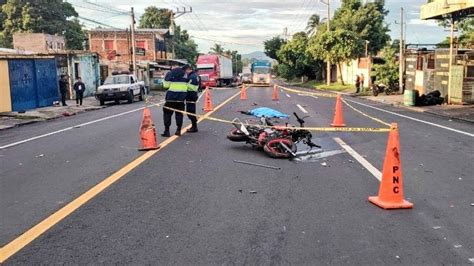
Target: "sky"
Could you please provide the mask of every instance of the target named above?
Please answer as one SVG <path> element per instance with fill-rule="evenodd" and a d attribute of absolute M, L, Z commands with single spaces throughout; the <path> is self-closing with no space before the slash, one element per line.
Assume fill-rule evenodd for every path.
<path fill-rule="evenodd" d="M 81 17 L 91 19 L 113 27 L 126 28 L 130 23 L 130 18 L 116 11 L 120 10 L 127 11 L 133 6 L 138 17 L 143 13 L 145 8 L 151 5 L 175 10 L 192 7 L 192 13 L 185 14 L 176 19 L 176 23 L 189 32 L 199 46 L 199 51 L 205 53 L 216 43 L 220 43 L 225 49 L 236 50 L 243 54 L 258 51 L 263 51 L 263 41 L 279 35 L 283 36 L 284 28 L 288 28 L 288 34 L 304 30 L 308 19 L 312 14 L 316 13 L 326 18 L 327 8 L 320 0 L 229 0 L 223 1 L 209 0 L 69 0 L 76 9 Z M 400 25 L 394 22 L 400 22 L 400 7 L 405 9 L 406 32 L 407 43 L 416 44 L 416 43 L 429 44 L 440 42 L 450 33 L 440 27 L 433 21 L 423 21 L 419 19 L 420 6 L 428 1 L 425 0 L 386 0 L 385 5 L 389 13 L 386 18 L 386 22 L 390 26 L 392 40 L 400 37 Z M 340 0 L 330 0 L 332 11 L 340 5 Z M 85 26 L 92 28 L 98 25 L 84 20 Z"/>

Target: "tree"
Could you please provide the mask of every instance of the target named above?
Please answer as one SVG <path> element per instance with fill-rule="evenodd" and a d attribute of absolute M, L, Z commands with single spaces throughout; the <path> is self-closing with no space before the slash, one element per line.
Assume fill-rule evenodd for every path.
<path fill-rule="evenodd" d="M 457 26 L 459 30 L 459 37 L 457 41 L 459 43 L 459 47 L 462 48 L 474 48 L 474 18 L 470 17 L 464 17 L 466 18 L 462 18 L 457 22 Z M 437 45 L 439 46 L 437 47 L 449 47 L 450 43 L 450 37 L 448 37 Z M 450 27 L 450 20 L 443 20 L 439 22 L 439 25 L 445 27 Z"/>
<path fill-rule="evenodd" d="M 186 30 L 181 30 L 181 26 L 175 26 L 175 33 L 173 37 L 172 42 L 175 48 L 175 54 L 176 58 L 185 59 L 191 64 L 194 65 L 196 61 L 197 55 L 198 57 L 197 45 L 190 37 Z"/>
<path fill-rule="evenodd" d="M 66 40 L 67 40 L 66 45 L 67 49 L 74 50 L 80 50 L 84 49 L 85 36 L 80 22 L 77 18 L 73 18 L 75 19 L 66 22 L 67 26 L 64 31 L 63 34 Z"/>
<path fill-rule="evenodd" d="M 224 52 L 224 48 L 219 44 L 215 43 L 213 47 L 211 47 L 210 52 L 210 53 L 219 54 L 223 54 Z"/>
<path fill-rule="evenodd" d="M 67 43 L 71 42 L 75 43 L 80 39 L 84 40 L 82 29 L 78 29 L 77 24 L 68 20 L 70 18 L 79 16 L 70 3 L 59 0 L 38 0 L 34 1 L 18 0 L 8 0 L 2 6 L 3 21 L 2 34 L 4 45 L 8 47 L 12 47 L 12 37 L 14 32 L 23 32 L 42 33 L 63 35 L 69 31 L 70 33 L 66 39 Z M 72 34 L 73 31 L 77 34 Z"/>
<path fill-rule="evenodd" d="M 373 74 L 375 75 L 377 81 L 386 85 L 390 86 L 399 82 L 399 66 L 396 55 L 397 51 L 398 50 L 390 46 L 386 46 L 382 51 L 383 58 L 384 60 L 384 64 L 374 64 L 374 70 Z"/>
<path fill-rule="evenodd" d="M 171 10 L 162 8 L 158 8 L 155 6 L 150 6 L 145 9 L 145 13 L 140 17 L 139 24 L 139 28 L 165 29 L 169 28 L 171 24 L 171 16 L 173 15 Z"/>
<path fill-rule="evenodd" d="M 316 58 L 328 61 L 333 64 L 337 64 L 340 74 L 342 71 L 341 63 L 357 58 L 364 50 L 364 44 L 357 34 L 351 31 L 340 29 L 316 35 L 311 41 L 308 48 L 308 52 L 312 54 Z M 341 74 L 340 76 L 340 80 L 343 85 L 344 82 Z"/>
<path fill-rule="evenodd" d="M 384 0 L 378 0 L 370 2 L 368 1 L 364 4 L 359 0 L 342 0 L 341 7 L 335 11 L 335 13 L 331 23 L 331 31 L 340 29 L 356 33 L 359 39 L 364 40 L 368 40 L 370 44 L 368 48 L 370 54 L 374 55 L 384 47 L 390 40 L 390 36 L 388 35 L 389 29 L 387 24 L 385 21 L 385 16 L 389 13 L 384 7 Z"/>
<path fill-rule="evenodd" d="M 303 32 L 299 32 L 295 33 L 292 40 L 283 45 L 277 53 L 278 59 L 281 65 L 279 68 L 287 76 L 284 78 L 291 78 L 291 76 L 307 76 L 311 78 L 314 78 L 318 76 L 316 73 L 318 69 L 318 62 L 314 58 L 307 50 L 308 42 L 307 34 Z M 287 65 L 289 69 L 286 67 Z"/>
<path fill-rule="evenodd" d="M 324 21 L 324 20 L 323 18 L 322 20 L 318 14 L 313 14 L 308 20 L 306 29 L 306 33 L 311 36 L 317 32 L 319 27 Z"/>
<path fill-rule="evenodd" d="M 264 51 L 267 56 L 273 59 L 278 60 L 277 52 L 286 42 L 285 40 L 277 36 L 265 41 L 264 44 Z"/>

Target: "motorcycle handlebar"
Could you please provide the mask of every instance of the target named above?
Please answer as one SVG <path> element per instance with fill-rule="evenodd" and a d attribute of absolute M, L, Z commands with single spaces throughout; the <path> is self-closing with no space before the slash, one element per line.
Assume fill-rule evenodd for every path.
<path fill-rule="evenodd" d="M 303 127 L 305 122 L 305 121 L 298 116 L 296 112 L 293 112 L 294 116 L 296 117 L 298 122 L 299 122 L 301 127 Z"/>

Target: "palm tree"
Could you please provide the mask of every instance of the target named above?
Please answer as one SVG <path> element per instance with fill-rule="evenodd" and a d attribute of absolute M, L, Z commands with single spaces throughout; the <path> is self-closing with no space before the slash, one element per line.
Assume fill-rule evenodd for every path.
<path fill-rule="evenodd" d="M 213 47 L 210 50 L 211 53 L 219 54 L 223 54 L 224 52 L 224 48 L 219 44 L 215 43 Z"/>
<path fill-rule="evenodd" d="M 318 14 L 313 14 L 308 20 L 306 30 L 308 35 L 310 35 L 310 36 L 316 33 L 318 29 L 318 27 L 325 21 L 324 17 L 322 20 Z"/>

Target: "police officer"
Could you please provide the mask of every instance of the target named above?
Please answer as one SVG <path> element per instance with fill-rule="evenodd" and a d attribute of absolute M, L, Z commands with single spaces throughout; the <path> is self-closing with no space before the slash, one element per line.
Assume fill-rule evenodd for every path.
<path fill-rule="evenodd" d="M 188 86 L 188 82 L 187 73 L 191 73 L 191 68 L 188 64 L 184 66 L 175 68 L 168 72 L 163 83 L 164 88 L 167 90 L 163 112 L 165 131 L 161 135 L 164 137 L 170 137 L 170 131 L 171 121 L 173 113 L 175 113 L 175 117 L 177 129 L 176 130 L 175 135 L 180 136 L 183 122 L 183 113 L 179 112 L 175 112 L 171 110 L 166 107 L 182 111 L 186 110 L 185 109 L 185 102 L 187 95 Z"/>
<path fill-rule="evenodd" d="M 186 111 L 189 113 L 196 114 L 196 102 L 198 99 L 198 92 L 200 84 L 199 78 L 198 74 L 194 71 L 191 71 L 188 75 L 188 79 L 189 79 L 187 95 L 186 100 Z M 189 114 L 188 113 L 188 117 L 191 121 L 192 125 L 193 126 L 186 131 L 192 133 L 198 132 L 197 123 L 197 117 Z"/>

